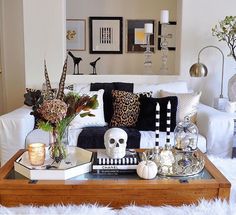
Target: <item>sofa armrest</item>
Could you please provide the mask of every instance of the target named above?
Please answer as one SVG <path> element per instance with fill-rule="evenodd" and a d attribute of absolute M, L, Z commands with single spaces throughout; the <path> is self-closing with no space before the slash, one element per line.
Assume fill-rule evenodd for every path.
<path fill-rule="evenodd" d="M 1 165 L 2 165 L 7 161 L 20 149 L 25 148 L 25 139 L 28 133 L 32 130 L 33 130 L 35 121 L 34 116 L 30 115 L 32 108 L 27 106 L 22 106 L 22 107 L 4 115 L 0 116 L 0 153 Z"/>
<path fill-rule="evenodd" d="M 199 107 L 197 117 L 197 126 L 199 130 L 199 133 L 206 137 L 207 145 L 207 153 L 221 157 L 231 157 L 232 155 L 233 140 L 234 128 L 234 120 L 232 116 L 233 115 L 227 114 L 229 113 L 222 112 L 211 107 L 207 106 L 203 104 L 200 104 Z"/>

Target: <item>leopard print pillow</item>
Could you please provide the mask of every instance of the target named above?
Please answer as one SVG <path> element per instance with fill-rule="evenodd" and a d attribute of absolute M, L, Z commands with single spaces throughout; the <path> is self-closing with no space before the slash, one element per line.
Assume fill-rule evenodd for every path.
<path fill-rule="evenodd" d="M 139 96 L 135 94 L 129 92 L 114 90 L 112 91 L 113 103 L 113 107 L 114 111 L 110 124 L 110 126 L 133 127 L 135 126 L 138 119 L 140 108 Z"/>

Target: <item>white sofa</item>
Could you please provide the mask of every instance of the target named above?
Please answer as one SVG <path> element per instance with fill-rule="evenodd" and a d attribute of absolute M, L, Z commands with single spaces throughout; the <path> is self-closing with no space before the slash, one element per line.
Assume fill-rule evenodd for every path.
<path fill-rule="evenodd" d="M 232 152 L 234 124 L 233 118 L 228 114 L 217 110 L 211 107 L 199 103 L 196 125 L 197 124 L 199 130 L 198 147 L 204 152 L 221 157 L 230 157 Z M 1 166 L 18 150 L 25 147 L 25 141 L 27 134 L 33 130 L 34 126 L 34 117 L 29 113 L 32 111 L 31 107 L 23 106 L 21 108 L 1 116 L 0 117 L 0 152 Z M 177 93 L 184 93 L 188 92 L 187 84 L 184 82 L 171 82 L 173 83 L 159 84 L 134 84 L 134 93 L 142 92 L 153 91 L 153 96 L 157 97 L 160 90 L 165 90 Z M 154 146 L 154 131 L 141 131 L 141 137 L 140 148 L 150 148 Z M 81 129 L 77 129 L 76 131 L 71 130 L 69 137 L 69 145 L 76 145 L 77 137 Z M 89 84 L 76 84 L 74 88 L 78 91 L 85 93 L 89 91 Z M 49 141 L 48 134 L 40 131 L 40 134 L 45 141 Z M 161 141 L 161 145 L 163 145 L 165 141 L 165 133 L 160 133 Z M 173 133 L 172 135 L 171 141 L 173 145 Z"/>

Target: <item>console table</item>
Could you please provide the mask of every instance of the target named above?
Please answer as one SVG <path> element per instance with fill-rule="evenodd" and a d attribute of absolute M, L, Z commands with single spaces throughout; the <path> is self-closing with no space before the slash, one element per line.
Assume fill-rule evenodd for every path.
<path fill-rule="evenodd" d="M 145 180 L 141 179 L 135 174 L 116 176 L 98 176 L 90 173 L 84 174 L 66 181 L 54 180 L 46 180 L 32 181 L 14 171 L 14 162 L 25 150 L 20 150 L 0 169 L 0 204 L 7 206 L 18 206 L 21 204 L 48 205 L 53 204 L 67 204 L 98 203 L 104 205 L 108 205 L 117 208 L 133 203 L 137 205 L 162 205 L 166 204 L 175 205 L 190 204 L 195 203 L 202 198 L 208 199 L 219 198 L 228 200 L 231 186 L 229 182 L 217 168 L 205 157 L 205 169 L 200 173 L 192 177 L 178 178 L 163 178 L 158 176 L 152 180 Z"/>

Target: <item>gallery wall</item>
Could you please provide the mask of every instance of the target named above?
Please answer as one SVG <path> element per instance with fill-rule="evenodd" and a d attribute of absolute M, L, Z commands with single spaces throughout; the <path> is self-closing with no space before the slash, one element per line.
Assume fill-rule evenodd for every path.
<path fill-rule="evenodd" d="M 67 19 L 86 19 L 86 51 L 72 51 L 76 56 L 84 59 L 80 63 L 80 71 L 85 74 L 88 74 L 92 72 L 92 67 L 88 64 L 101 56 L 100 60 L 97 64 L 97 74 L 115 75 L 120 74 L 146 75 L 151 74 L 160 75 L 176 75 L 178 72 L 175 67 L 175 51 L 169 51 L 168 63 L 169 71 L 164 73 L 160 72 L 161 56 L 161 52 L 155 48 L 155 52 L 152 57 L 153 64 L 151 73 L 144 68 L 144 53 L 127 53 L 126 43 L 127 41 L 127 19 L 153 19 L 156 21 L 155 26 L 155 37 L 157 36 L 157 23 L 160 19 L 160 11 L 164 9 L 169 10 L 170 21 L 176 21 L 177 17 L 177 0 L 145 0 L 147 1 L 139 0 L 98 0 L 66 0 L 66 13 Z M 123 17 L 123 54 L 89 54 L 89 26 L 88 17 L 91 16 L 114 17 Z M 74 72 L 72 67 L 73 63 L 71 58 L 69 58 L 69 73 Z M 157 47 L 157 38 L 155 38 L 155 46 Z"/>
<path fill-rule="evenodd" d="M 16 4 L 14 0 L 5 0 L 6 6 L 4 9 L 5 13 L 4 38 L 4 70 L 5 93 L 8 97 L 4 102 L 6 112 L 22 105 L 23 101 L 24 86 L 31 87 L 40 87 L 44 79 L 43 74 L 43 64 L 42 59 L 46 58 L 48 63 L 48 68 L 52 81 L 58 81 L 60 76 L 65 54 L 65 22 L 65 0 L 25 0 Z M 224 96 L 227 96 L 227 86 L 228 80 L 235 72 L 236 63 L 229 57 L 227 57 L 228 49 L 223 42 L 218 42 L 216 38 L 211 35 L 211 28 L 227 15 L 235 15 L 236 0 L 228 0 L 227 3 L 223 0 L 201 0 L 197 1 L 193 0 L 178 0 L 178 6 L 181 6 L 182 15 L 179 24 L 180 35 L 179 48 L 176 52 L 180 59 L 178 67 L 179 76 L 165 76 L 163 80 L 168 81 L 177 79 L 186 80 L 191 88 L 203 91 L 201 100 L 207 104 L 212 105 L 214 97 L 219 96 L 220 91 L 221 55 L 214 49 L 205 51 L 202 55 L 202 59 L 209 69 L 209 74 L 206 78 L 198 79 L 189 77 L 189 69 L 192 64 L 196 62 L 198 51 L 203 47 L 207 45 L 216 45 L 222 49 L 225 55 Z M 109 81 L 117 79 L 138 82 L 159 82 L 160 76 L 107 76 L 104 80 L 102 76 L 97 76 L 99 80 Z M 93 81 L 97 78 L 89 76 L 77 77 L 78 81 L 89 82 Z M 130 62 L 119 62 L 121 66 Z M 159 16 L 158 10 L 156 14 L 157 20 Z M 22 23 L 22 15 L 24 18 L 24 26 Z M 137 58 L 137 61 L 143 62 L 143 60 Z M 114 67 L 118 65 L 115 61 Z M 69 17 L 72 18 L 80 18 L 78 17 Z M 24 17 L 23 12 L 22 7 L 24 10 Z M 30 23 L 29 20 L 35 24 Z"/>

